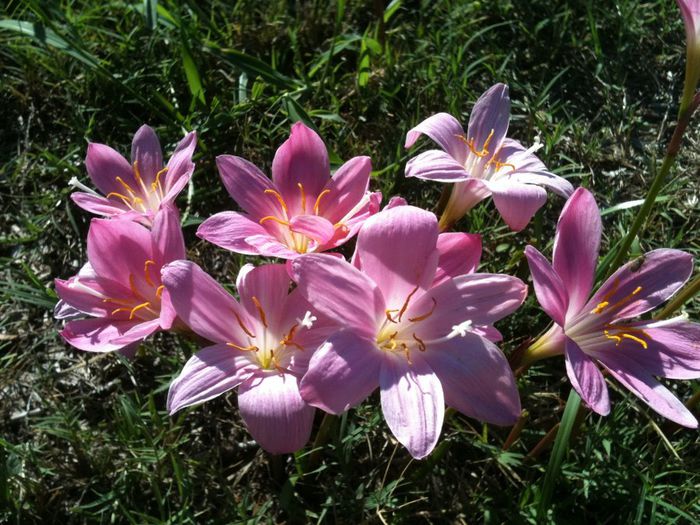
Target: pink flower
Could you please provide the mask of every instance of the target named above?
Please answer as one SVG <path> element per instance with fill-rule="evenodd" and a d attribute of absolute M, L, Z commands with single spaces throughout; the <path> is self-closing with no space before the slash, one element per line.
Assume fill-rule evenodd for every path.
<path fill-rule="evenodd" d="M 87 240 L 88 263 L 73 277 L 65 281 L 56 278 L 56 290 L 61 300 L 57 311 L 60 317 L 75 318 L 79 313 L 90 318 L 68 321 L 61 335 L 68 343 L 81 350 L 95 352 L 123 351 L 127 353 L 155 331 L 171 329 L 176 319 L 168 294 L 161 283 L 160 270 L 162 266 L 174 260 L 185 258 L 186 253 L 177 211 L 171 206 L 165 206 L 156 218 L 151 231 L 136 222 L 95 219 L 91 222 Z"/>
<path fill-rule="evenodd" d="M 409 149 L 423 133 L 438 144 L 443 150 L 429 150 L 411 159 L 406 166 L 406 176 L 455 184 L 440 221 L 441 228 L 446 229 L 487 196 L 492 196 L 496 207 L 506 223 L 514 231 L 523 230 L 534 214 L 546 202 L 546 192 L 542 186 L 568 198 L 574 188 L 568 181 L 547 171 L 545 166 L 534 153 L 538 149 L 537 145 L 527 149 L 517 141 L 506 137 L 509 124 L 510 102 L 507 85 L 497 83 L 484 93 L 476 103 L 471 114 L 466 135 L 460 123 L 452 116 L 446 113 L 439 113 L 428 118 L 409 131 L 404 146 Z"/>
<path fill-rule="evenodd" d="M 339 413 L 361 402 L 379 386 L 383 413 L 391 431 L 416 459 L 424 457 L 434 448 L 441 430 L 445 403 L 467 415 L 496 424 L 506 425 L 514 423 L 520 414 L 520 402 L 512 373 L 503 354 L 491 341 L 501 337 L 491 324 L 517 309 L 526 296 L 527 288 L 519 279 L 505 275 L 472 273 L 478 263 L 481 248 L 479 237 L 456 233 L 438 235 L 437 219 L 432 213 L 410 206 L 398 206 L 380 213 L 368 220 L 360 231 L 352 264 L 332 255 L 314 254 L 301 256 L 291 263 L 294 278 L 301 292 L 317 310 L 338 321 L 345 329 L 332 334 L 311 358 L 308 371 L 301 381 L 301 395 L 310 404 L 331 413 Z"/>
<path fill-rule="evenodd" d="M 190 358 L 177 378 L 171 384 L 168 396 L 168 409 L 171 414 L 185 407 L 206 401 L 238 387 L 238 405 L 244 421 L 253 437 L 263 448 L 272 453 L 291 453 L 303 447 L 309 439 L 315 410 L 301 399 L 297 383 L 307 368 L 309 359 L 317 347 L 331 331 L 332 325 L 312 308 L 296 290 L 289 293 L 290 281 L 284 265 L 244 266 L 238 275 L 237 286 L 241 299 L 240 304 L 196 264 L 178 260 L 163 269 L 163 279 L 178 315 L 197 334 L 214 343 Z"/>
<path fill-rule="evenodd" d="M 107 145 L 89 142 L 86 160 L 86 167 L 91 180 L 104 196 L 100 195 L 79 183 L 74 183 L 86 192 L 74 192 L 71 197 L 77 205 L 88 211 L 99 215 L 137 220 L 145 224 L 150 225 L 162 204 L 172 203 L 189 181 L 194 169 L 194 165 L 191 160 L 196 143 L 196 132 L 189 132 L 176 148 L 166 167 L 163 167 L 162 151 L 158 138 L 152 128 L 144 124 L 133 137 L 130 163 L 116 151 Z"/>
<path fill-rule="evenodd" d="M 366 218 L 378 211 L 382 194 L 368 192 L 371 163 L 369 157 L 356 157 L 349 160 L 330 177 L 330 168 L 327 150 L 319 136 L 300 122 L 292 126 L 290 137 L 277 151 L 272 164 L 272 180 L 268 179 L 256 166 L 239 157 L 226 155 L 217 157 L 217 164 L 225 187 L 245 213 L 223 212 L 212 216 L 199 227 L 197 235 L 221 247 L 238 253 L 259 255 L 291 259 L 302 253 L 325 251 L 340 245 L 354 236 Z"/>
<path fill-rule="evenodd" d="M 691 103 L 698 85 L 700 78 L 700 0 L 677 0 L 681 12 L 685 27 L 687 47 L 686 68 L 685 82 L 684 87 L 683 96 L 681 104 L 682 108 L 687 108 Z"/>
<path fill-rule="evenodd" d="M 544 310 L 557 324 L 531 348 L 530 359 L 564 353 L 568 377 L 575 389 L 590 408 L 601 415 L 607 415 L 610 410 L 608 391 L 599 364 L 624 386 L 660 414 L 682 425 L 696 427 L 698 422 L 676 397 L 652 376 L 676 379 L 700 378 L 700 325 L 679 318 L 666 321 L 628 321 L 633 318 L 651 310 L 673 295 L 691 275 L 693 263 L 690 255 L 679 250 L 663 249 L 651 251 L 620 268 L 589 298 L 593 285 L 601 235 L 601 223 L 599 211 L 592 194 L 579 187 L 566 204 L 557 225 L 552 265 L 534 247 L 528 246 L 525 252 L 530 266 L 537 298 Z"/>

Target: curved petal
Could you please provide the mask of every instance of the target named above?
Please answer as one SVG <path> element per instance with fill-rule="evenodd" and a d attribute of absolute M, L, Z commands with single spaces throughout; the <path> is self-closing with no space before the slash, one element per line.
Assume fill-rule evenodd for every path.
<path fill-rule="evenodd" d="M 435 142 L 446 152 L 459 163 L 463 164 L 466 159 L 468 148 L 460 138 L 464 138 L 464 131 L 462 126 L 456 118 L 446 113 L 438 113 L 426 119 L 407 132 L 404 148 L 409 148 L 414 144 L 421 134 L 425 134 Z"/>
<path fill-rule="evenodd" d="M 245 238 L 245 243 L 250 246 L 256 251 L 256 254 L 267 257 L 275 257 L 285 259 L 293 259 L 297 257 L 299 253 L 291 249 L 285 244 L 281 242 L 275 237 L 268 233 L 261 235 L 252 235 Z"/>
<path fill-rule="evenodd" d="M 55 279 L 55 290 L 64 305 L 75 309 L 80 313 L 98 317 L 109 317 L 109 313 L 114 310 L 114 306 L 105 302 L 105 297 L 113 297 L 127 295 L 128 291 L 119 286 L 115 286 L 115 291 L 121 292 L 117 295 L 105 294 L 103 287 L 97 287 L 94 282 L 84 283 L 77 277 L 73 277 L 68 280 Z M 73 316 L 72 312 L 68 311 L 69 316 Z M 58 319 L 63 317 L 54 316 Z"/>
<path fill-rule="evenodd" d="M 300 392 L 303 399 L 309 404 L 332 414 L 339 414 L 359 404 L 375 390 L 379 384 L 379 377 L 382 355 L 372 340 L 348 329 L 331 335 L 311 357 L 307 373 L 303 377 L 300 384 Z"/>
<path fill-rule="evenodd" d="M 251 375 L 257 369 L 247 357 L 240 352 L 224 344 L 218 344 L 204 348 L 191 357 L 171 384 L 168 392 L 167 409 L 171 415 L 183 408 L 208 401 L 236 387 Z"/>
<path fill-rule="evenodd" d="M 421 459 L 427 456 L 434 448 L 441 432 L 444 416 L 444 399 L 442 385 L 431 368 L 420 355 L 414 355 L 411 365 L 402 357 L 387 355 L 383 361 L 380 371 L 381 404 L 384 417 L 390 429 L 399 442 L 406 447 L 414 458 Z"/>
<path fill-rule="evenodd" d="M 697 428 L 698 422 L 691 412 L 665 387 L 656 380 L 640 365 L 633 361 L 623 359 L 613 354 L 605 355 L 604 360 L 599 359 L 612 376 L 655 411 L 661 415 L 683 426 L 691 428 Z"/>
<path fill-rule="evenodd" d="M 304 235 L 314 240 L 317 245 L 324 245 L 332 239 L 336 231 L 332 223 L 322 216 L 308 215 L 298 215 L 292 218 L 290 222 L 290 230 L 297 233 Z"/>
<path fill-rule="evenodd" d="M 314 199 L 319 195 L 325 186 L 330 176 L 330 166 L 327 150 L 322 140 L 316 133 L 301 122 L 292 125 L 290 136 L 276 152 L 272 165 L 272 179 L 276 188 L 280 191 L 292 214 L 305 213 L 302 209 L 302 192 L 298 185 L 303 186 L 303 193 L 309 200 Z M 311 206 L 311 202 L 306 202 L 307 206 Z"/>
<path fill-rule="evenodd" d="M 161 329 L 161 322 L 159 318 L 147 321 L 137 323 L 125 332 L 124 334 L 112 339 L 111 343 L 117 345 L 128 345 L 137 341 L 141 341 Z"/>
<path fill-rule="evenodd" d="M 464 165 L 445 152 L 437 150 L 428 150 L 409 160 L 406 165 L 405 170 L 405 176 L 448 183 L 467 180 L 469 173 L 465 170 Z"/>
<path fill-rule="evenodd" d="M 285 211 L 276 196 L 277 191 L 273 186 L 271 180 L 264 175 L 254 164 L 240 157 L 229 155 L 221 155 L 216 158 L 216 163 L 224 186 L 236 203 L 256 222 L 263 217 L 272 215 L 282 217 Z"/>
<path fill-rule="evenodd" d="M 250 331 L 250 327 L 246 325 L 246 316 L 244 311 L 232 296 L 211 277 L 193 262 L 180 260 L 171 263 L 162 268 L 162 281 L 169 293 L 172 304 L 179 317 L 197 334 L 213 342 L 222 343 L 232 342 L 242 346 L 248 346 L 246 330 Z"/>
<path fill-rule="evenodd" d="M 266 324 L 274 329 L 278 328 L 283 308 L 286 302 L 291 282 L 284 264 L 267 264 L 255 267 L 251 264 L 247 264 L 240 269 L 236 284 L 240 297 L 242 306 L 246 309 L 251 319 L 256 319 L 260 330 L 264 329 Z"/>
<path fill-rule="evenodd" d="M 516 422 L 522 411 L 515 378 L 504 355 L 493 343 L 474 333 L 468 333 L 463 336 L 429 344 L 424 356 L 442 384 L 446 404 L 466 415 L 485 422 L 500 425 L 510 425 Z"/>
<path fill-rule="evenodd" d="M 96 352 L 109 352 L 121 349 L 129 344 L 129 342 L 124 342 L 120 344 L 113 343 L 113 340 L 125 335 L 128 331 L 136 325 L 141 323 L 141 321 L 114 321 L 109 319 L 99 318 L 77 320 L 68 322 L 60 334 L 67 343 L 83 351 Z"/>
<path fill-rule="evenodd" d="M 83 192 L 73 192 L 70 196 L 74 203 L 81 208 L 87 211 L 95 214 L 109 217 L 121 214 L 130 210 L 124 205 L 123 202 L 117 199 L 113 200 L 109 200 L 104 197 Z"/>
<path fill-rule="evenodd" d="M 610 277 L 594 295 L 585 307 L 583 311 L 600 310 L 601 314 L 616 319 L 624 319 L 634 317 L 651 310 L 671 297 L 688 279 L 692 273 L 693 265 L 693 256 L 680 250 L 666 249 L 658 249 L 647 253 L 623 266 Z"/>
<path fill-rule="evenodd" d="M 387 309 L 400 309 L 412 292 L 418 287 L 424 288 L 429 286 L 434 277 L 437 265 L 438 255 L 436 248 L 438 233 L 437 220 L 434 214 L 412 206 L 399 206 L 382 212 L 372 217 L 365 222 L 358 236 L 356 251 L 361 270 L 371 278 L 381 289 Z"/>
<path fill-rule="evenodd" d="M 491 194 L 483 180 L 471 178 L 466 179 L 468 180 L 456 182 L 453 186 L 447 205 L 440 218 L 440 225 L 442 229 L 447 228 L 460 219 L 477 204 Z"/>
<path fill-rule="evenodd" d="M 154 219 L 151 233 L 153 241 L 153 253 L 156 257 L 156 262 L 159 267 L 172 261 L 186 258 L 186 250 L 178 210 L 172 205 L 163 205 L 159 210 Z"/>
<path fill-rule="evenodd" d="M 246 242 L 246 238 L 260 235 L 269 236 L 268 232 L 262 226 L 245 215 L 237 212 L 221 212 L 210 217 L 199 226 L 196 235 L 205 240 L 225 249 L 239 253 L 251 255 L 256 255 L 259 253 L 257 249 Z"/>
<path fill-rule="evenodd" d="M 494 85 L 481 95 L 475 104 L 470 116 L 468 128 L 468 139 L 473 141 L 473 147 L 478 151 L 485 149 L 492 152 L 497 151 L 507 133 L 510 115 L 510 102 L 508 86 L 500 83 Z"/>
<path fill-rule="evenodd" d="M 380 291 L 376 284 L 366 275 L 345 261 L 334 256 L 325 254 L 311 254 L 298 257 L 291 264 L 293 278 L 305 299 L 323 314 L 369 338 L 375 338 L 378 320 L 384 317 L 385 304 Z"/>
<path fill-rule="evenodd" d="M 124 182 L 133 188 L 137 185 L 133 175 L 133 171 L 131 166 L 125 158 L 116 151 L 107 145 L 96 143 L 89 143 L 85 160 L 86 168 L 91 179 L 100 192 L 106 195 L 112 192 L 123 193 L 126 189 L 118 182 L 117 177 L 121 178 Z"/>
<path fill-rule="evenodd" d="M 238 403 L 241 415 L 253 438 L 267 451 L 274 454 L 292 453 L 304 447 L 310 436 L 314 417 L 315 409 L 303 401 L 300 395 L 296 377 L 290 374 L 254 375 L 239 386 Z"/>
<path fill-rule="evenodd" d="M 436 247 L 439 255 L 436 273 L 432 285 L 434 287 L 451 277 L 455 277 L 464 274 L 473 273 L 479 265 L 482 251 L 481 235 L 477 234 L 472 234 L 457 232 L 443 233 L 438 236 Z"/>
<path fill-rule="evenodd" d="M 532 184 L 545 187 L 564 198 L 568 198 L 574 193 L 574 187 L 569 181 L 559 176 L 553 174 L 543 169 L 542 171 L 534 172 L 522 172 L 518 171 L 512 174 L 513 180 L 523 184 Z"/>
<path fill-rule="evenodd" d="M 194 169 L 194 164 L 190 162 L 191 168 L 189 171 L 178 178 L 171 183 L 173 184 L 168 184 L 167 192 L 161 201 L 161 205 L 164 203 L 174 203 L 174 202 L 179 194 L 185 187 L 189 183 L 192 173 Z"/>
<path fill-rule="evenodd" d="M 566 203 L 558 221 L 553 251 L 552 266 L 561 279 L 569 295 L 569 316 L 577 313 L 586 302 L 590 294 L 596 269 L 601 236 L 602 226 L 599 210 L 592 194 L 584 188 L 578 188 Z"/>
<path fill-rule="evenodd" d="M 573 387 L 590 409 L 599 414 L 605 416 L 609 414 L 610 410 L 610 403 L 607 386 L 603 376 L 594 360 L 587 356 L 575 342 L 571 339 L 567 337 L 565 349 L 565 361 L 567 373 Z"/>
<path fill-rule="evenodd" d="M 566 313 L 568 308 L 569 300 L 568 292 L 558 275 L 543 255 L 536 249 L 528 244 L 525 249 L 525 253 L 532 277 L 535 291 L 538 301 L 546 313 L 559 325 L 563 327 L 565 323 Z"/>
<path fill-rule="evenodd" d="M 168 171 L 166 172 L 165 183 L 166 199 L 173 198 L 172 194 L 178 194 L 192 175 L 195 166 L 192 160 L 197 141 L 197 135 L 194 131 L 186 134 L 184 138 L 179 142 L 175 150 L 169 160 L 167 165 Z"/>
<path fill-rule="evenodd" d="M 152 128 L 144 124 L 139 129 L 134 136 L 132 141 L 131 156 L 131 161 L 146 184 L 154 183 L 157 172 L 161 170 L 163 166 L 162 151 L 158 137 Z"/>
<path fill-rule="evenodd" d="M 495 206 L 508 226 L 514 231 L 520 231 L 525 228 L 537 210 L 545 204 L 547 197 L 546 191 L 542 187 L 526 184 L 522 184 L 508 180 L 494 182 L 484 181 L 491 192 Z"/>
<path fill-rule="evenodd" d="M 327 183 L 324 190 L 330 190 L 324 197 L 319 196 L 314 206 L 316 214 L 326 217 L 331 223 L 336 223 L 346 216 L 364 197 L 368 189 L 372 167 L 370 158 L 366 156 L 359 156 L 350 159 L 341 166 Z"/>

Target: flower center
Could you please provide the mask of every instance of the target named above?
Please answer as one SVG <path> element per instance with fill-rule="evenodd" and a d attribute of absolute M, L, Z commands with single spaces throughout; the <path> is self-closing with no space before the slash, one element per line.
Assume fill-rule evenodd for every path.
<path fill-rule="evenodd" d="M 145 213 L 151 210 L 155 211 L 165 196 L 164 190 L 160 180 L 162 175 L 166 173 L 168 169 L 167 167 L 160 170 L 156 175 L 154 182 L 150 183 L 150 189 L 141 176 L 137 160 L 133 165 L 134 176 L 141 190 L 133 188 L 118 175 L 115 180 L 124 188 L 124 192 L 111 192 L 105 196 L 108 200 L 113 197 L 120 200 L 130 209 L 139 212 Z"/>
<path fill-rule="evenodd" d="M 498 148 L 492 155 L 489 149 L 489 145 L 496 131 L 492 128 L 484 143 L 480 151 L 476 149 L 474 137 L 468 139 L 463 135 L 455 135 L 458 139 L 465 143 L 469 150 L 465 166 L 470 175 L 476 178 L 491 179 L 495 176 L 509 175 L 517 169 L 514 164 L 499 161 L 499 157 L 502 147 Z M 509 168 L 509 173 L 498 173 L 503 168 Z M 484 158 L 489 158 L 485 163 L 481 162 Z"/>
<path fill-rule="evenodd" d="M 110 315 L 114 316 L 122 312 L 129 312 L 128 320 L 132 320 L 136 317 L 147 320 L 155 318 L 159 316 L 160 304 L 160 299 L 165 286 L 160 283 L 159 277 L 156 277 L 156 281 L 152 280 L 151 272 L 155 270 L 156 261 L 150 259 L 145 261 L 143 273 L 147 286 L 140 288 L 136 285 L 135 279 L 133 274 L 129 274 L 129 286 L 133 297 L 128 299 L 121 299 L 109 297 L 105 297 L 102 301 L 106 303 L 112 303 L 118 307 L 112 311 Z M 149 313 L 144 316 L 145 312 Z"/>

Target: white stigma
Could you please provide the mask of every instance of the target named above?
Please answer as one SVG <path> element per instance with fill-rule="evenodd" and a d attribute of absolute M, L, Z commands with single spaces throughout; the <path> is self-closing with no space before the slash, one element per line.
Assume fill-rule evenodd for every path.
<path fill-rule="evenodd" d="M 94 195 L 99 195 L 96 191 L 88 187 L 82 183 L 74 176 L 69 181 L 69 186 L 76 188 L 91 194 Z"/>
<path fill-rule="evenodd" d="M 303 319 L 299 320 L 300 319 L 297 319 L 304 328 L 310 329 L 312 328 L 315 321 L 317 321 L 317 317 L 313 315 L 310 311 L 306 311 L 306 312 Z"/>
<path fill-rule="evenodd" d="M 447 339 L 451 339 L 457 336 L 464 337 L 470 332 L 472 325 L 472 320 L 466 320 L 459 324 L 452 327 L 452 331 L 447 335 Z"/>

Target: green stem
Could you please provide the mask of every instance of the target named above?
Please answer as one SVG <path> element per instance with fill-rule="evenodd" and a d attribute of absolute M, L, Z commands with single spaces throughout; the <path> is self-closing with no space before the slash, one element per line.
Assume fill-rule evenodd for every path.
<path fill-rule="evenodd" d="M 688 285 L 671 301 L 657 314 L 653 317 L 656 319 L 664 319 L 669 317 L 684 305 L 687 301 L 691 300 L 694 296 L 700 292 L 700 275 L 699 275 Z"/>

